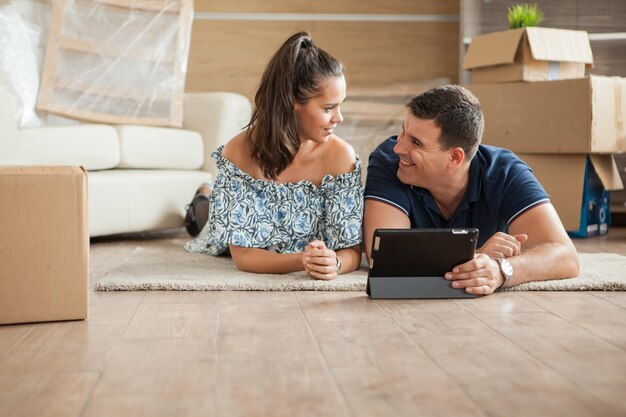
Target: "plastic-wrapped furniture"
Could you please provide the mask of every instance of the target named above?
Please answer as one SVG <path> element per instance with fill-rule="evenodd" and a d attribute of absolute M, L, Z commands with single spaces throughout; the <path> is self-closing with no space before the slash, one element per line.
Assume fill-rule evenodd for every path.
<path fill-rule="evenodd" d="M 20 129 L 13 115 L 6 92 L 0 88 L 0 165 L 79 165 L 88 169 L 88 211 L 90 236 L 96 236 L 170 228 L 182 226 L 185 206 L 200 183 L 211 181 L 216 171 L 210 153 L 238 133 L 249 121 L 251 106 L 248 98 L 232 93 L 187 93 L 183 99 L 183 129 L 132 125 L 85 124 L 73 126 L 62 126 Z"/>

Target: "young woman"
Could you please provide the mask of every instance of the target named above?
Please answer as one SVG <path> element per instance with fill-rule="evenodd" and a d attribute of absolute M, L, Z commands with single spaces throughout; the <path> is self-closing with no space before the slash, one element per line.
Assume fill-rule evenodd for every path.
<path fill-rule="evenodd" d="M 264 72 L 255 100 L 255 109 L 247 129 L 211 154 L 217 163 L 218 173 L 208 200 L 208 219 L 200 235 L 185 246 L 188 251 L 219 255 L 229 251 L 237 267 L 244 271 L 263 273 L 283 273 L 304 270 L 314 279 L 333 280 L 338 274 L 355 270 L 360 266 L 362 206 L 361 164 L 352 147 L 332 132 L 343 119 L 339 109 L 346 96 L 346 85 L 342 65 L 329 54 L 316 46 L 308 33 L 302 32 L 290 37 L 273 56 Z M 197 197 L 190 206 L 192 213 L 196 207 Z"/>

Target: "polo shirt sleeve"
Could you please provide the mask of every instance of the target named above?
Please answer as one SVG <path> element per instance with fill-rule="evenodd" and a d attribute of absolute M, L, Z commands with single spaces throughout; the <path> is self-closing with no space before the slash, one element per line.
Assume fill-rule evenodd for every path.
<path fill-rule="evenodd" d="M 397 141 L 392 137 L 383 142 L 370 156 L 368 165 L 366 183 L 364 193 L 364 199 L 370 199 L 377 200 L 395 207 L 401 210 L 408 216 L 411 210 L 410 187 L 399 181 L 397 177 L 397 173 L 399 158 L 393 152 L 393 147 Z"/>
<path fill-rule="evenodd" d="M 508 225 L 524 213 L 533 208 L 541 204 L 548 203 L 550 200 L 548 195 L 531 170 L 522 160 L 515 158 L 508 169 L 507 178 L 503 192 L 503 197 L 502 208 L 504 215 L 504 219 Z"/>

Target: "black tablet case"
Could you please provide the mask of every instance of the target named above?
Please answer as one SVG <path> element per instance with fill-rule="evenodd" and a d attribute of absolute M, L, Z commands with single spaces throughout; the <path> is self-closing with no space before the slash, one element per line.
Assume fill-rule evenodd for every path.
<path fill-rule="evenodd" d="M 475 295 L 466 293 L 464 289 L 451 288 L 451 282 L 444 278 L 445 273 L 451 271 L 453 267 L 472 259 L 478 238 L 478 229 L 377 229 L 374 233 L 366 293 L 372 298 L 474 298 Z"/>

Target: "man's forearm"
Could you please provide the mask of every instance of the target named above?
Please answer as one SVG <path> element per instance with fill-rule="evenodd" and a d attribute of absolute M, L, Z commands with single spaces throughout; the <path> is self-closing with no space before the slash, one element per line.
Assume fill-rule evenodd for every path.
<path fill-rule="evenodd" d="M 373 236 L 374 231 L 379 228 L 395 228 L 399 229 L 410 228 L 410 221 L 406 214 L 397 208 L 388 204 L 372 199 L 366 199 L 364 205 L 364 237 L 365 251 L 368 261 L 370 260 L 370 254 Z"/>
<path fill-rule="evenodd" d="M 524 282 L 568 278 L 577 276 L 579 272 L 578 258 L 575 247 L 564 229 L 556 211 L 552 205 L 548 203 L 533 208 L 516 219 L 509 227 L 509 233 L 515 235 L 526 234 L 528 239 L 522 246 L 522 251 L 520 255 L 508 258 L 513 266 L 514 273 L 508 286 L 516 285 Z"/>
<path fill-rule="evenodd" d="M 508 287 L 531 281 L 538 281 L 554 279 L 560 279 L 576 277 L 579 272 L 579 267 L 577 254 L 574 245 L 570 242 L 545 242 L 547 243 L 536 244 L 529 248 L 523 248 L 522 254 L 508 258 L 513 266 L 513 275 L 510 282 L 507 285 Z"/>

